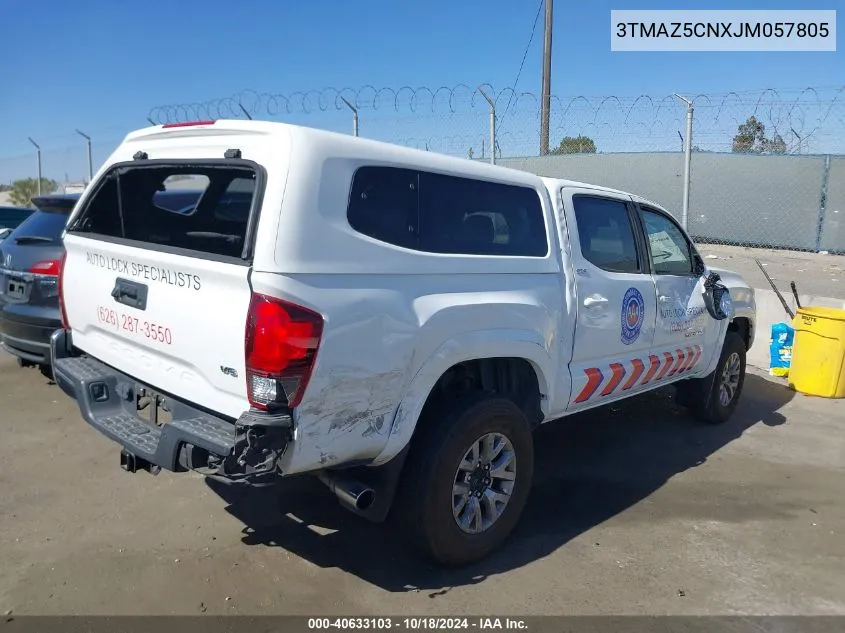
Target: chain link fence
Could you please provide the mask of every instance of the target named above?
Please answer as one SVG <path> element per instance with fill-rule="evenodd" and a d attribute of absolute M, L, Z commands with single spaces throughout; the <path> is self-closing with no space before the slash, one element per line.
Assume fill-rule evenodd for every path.
<path fill-rule="evenodd" d="M 283 121 L 341 132 L 445 154 L 487 161 L 544 175 L 567 178 L 631 191 L 660 203 L 680 218 L 683 202 L 685 142 L 691 141 L 688 229 L 700 243 L 811 252 L 845 253 L 845 85 L 797 90 L 765 90 L 683 96 L 693 103 L 692 136 L 685 139 L 687 106 L 678 95 L 552 97 L 550 101 L 549 155 L 540 155 L 540 96 L 486 85 L 476 87 L 461 85 L 452 87 L 327 89 L 281 95 L 245 91 L 223 99 L 153 107 L 133 128 L 152 123 L 228 118 L 251 118 Z M 84 139 L 71 135 L 62 142 L 42 145 L 42 174 L 60 184 L 84 181 L 88 172 Z M 35 153 L 0 158 L 0 184 L 32 176 L 37 172 Z M 92 149 L 95 170 L 123 136 L 112 132 L 107 139 L 95 137 Z"/>

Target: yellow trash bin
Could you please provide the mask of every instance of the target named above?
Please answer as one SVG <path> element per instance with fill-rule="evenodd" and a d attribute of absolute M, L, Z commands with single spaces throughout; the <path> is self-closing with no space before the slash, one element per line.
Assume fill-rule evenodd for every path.
<path fill-rule="evenodd" d="M 789 375 L 789 385 L 799 392 L 806 394 L 829 398 L 845 398 L 845 310 L 821 307 L 801 307 L 792 322 L 795 331 Z"/>

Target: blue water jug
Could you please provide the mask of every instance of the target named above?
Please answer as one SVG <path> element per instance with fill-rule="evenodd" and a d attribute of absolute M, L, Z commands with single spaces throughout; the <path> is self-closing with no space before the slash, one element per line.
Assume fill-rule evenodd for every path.
<path fill-rule="evenodd" d="M 789 372 L 794 334 L 794 328 L 784 322 L 780 322 L 772 325 L 770 343 L 770 374 L 778 376 L 787 376 Z"/>

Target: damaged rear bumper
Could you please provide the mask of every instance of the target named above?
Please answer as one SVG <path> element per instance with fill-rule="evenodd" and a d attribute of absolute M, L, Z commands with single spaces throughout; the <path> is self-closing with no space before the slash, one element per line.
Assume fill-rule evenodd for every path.
<path fill-rule="evenodd" d="M 150 386 L 139 383 L 131 377 L 73 348 L 70 331 L 59 329 L 50 338 L 50 352 L 55 382 L 68 395 L 77 401 L 83 418 L 93 427 L 121 446 L 121 466 L 128 471 L 147 470 L 155 474 L 161 469 L 177 472 L 191 470 L 235 480 L 259 481 L 278 473 L 279 460 L 292 439 L 293 420 L 288 413 L 267 413 L 246 411 L 235 421 L 213 415 L 170 395 L 160 395 Z M 140 417 L 138 401 L 142 398 L 152 399 L 151 406 L 157 413 L 160 401 L 172 419 L 162 424 Z"/>

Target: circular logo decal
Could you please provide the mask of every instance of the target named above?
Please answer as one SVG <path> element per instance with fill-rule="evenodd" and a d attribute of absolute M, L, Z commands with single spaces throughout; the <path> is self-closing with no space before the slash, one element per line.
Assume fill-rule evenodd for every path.
<path fill-rule="evenodd" d="M 624 344 L 629 345 L 636 341 L 640 334 L 641 327 L 644 319 L 644 303 L 642 295 L 637 289 L 632 287 L 627 290 L 622 301 L 621 322 L 622 327 L 621 332 L 621 339 Z"/>

